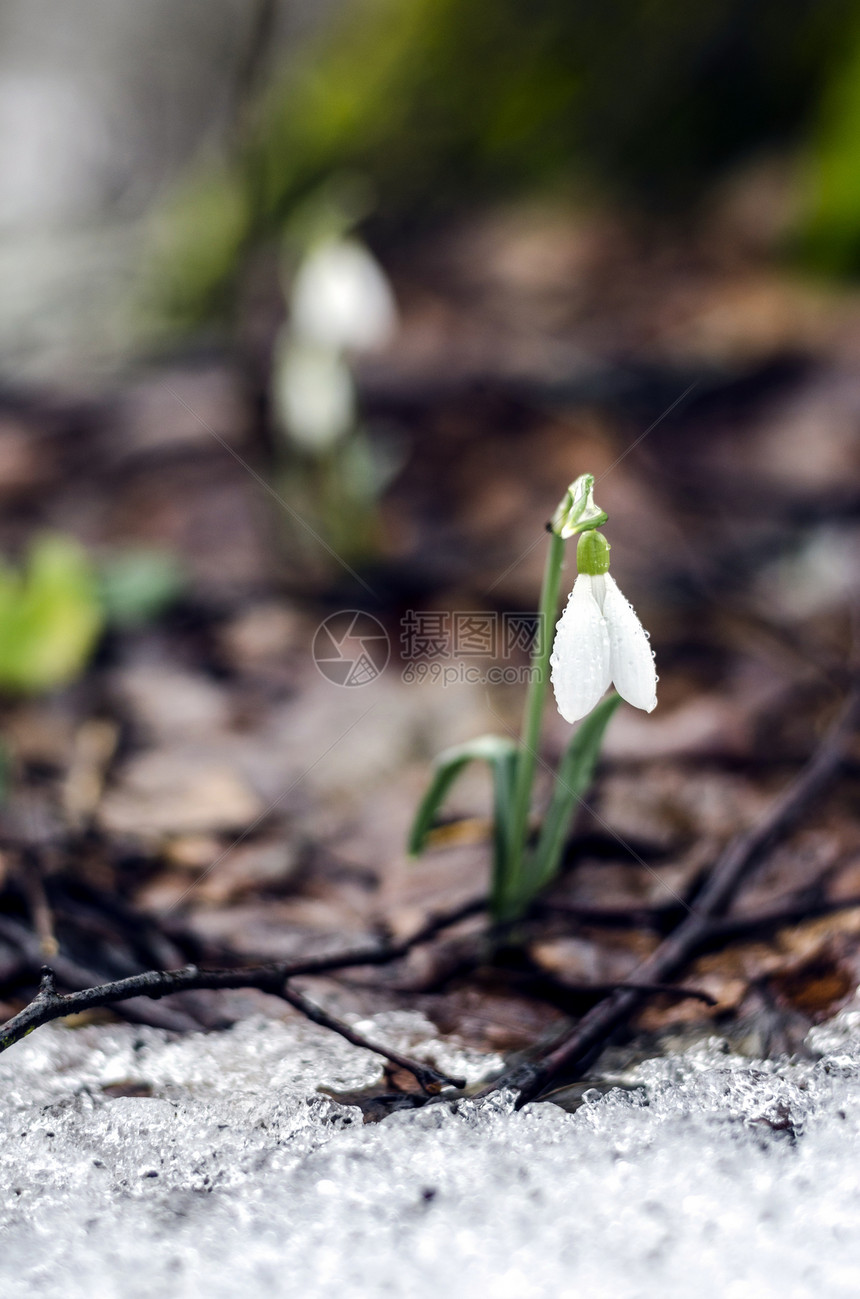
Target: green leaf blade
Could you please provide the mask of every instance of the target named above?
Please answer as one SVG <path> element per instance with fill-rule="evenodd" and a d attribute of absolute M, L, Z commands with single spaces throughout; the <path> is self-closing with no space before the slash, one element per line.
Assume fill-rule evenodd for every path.
<path fill-rule="evenodd" d="M 436 758 L 432 779 L 415 815 L 408 840 L 408 853 L 415 858 L 423 852 L 438 812 L 459 775 L 472 761 L 486 761 L 493 771 L 496 794 L 496 846 L 499 850 L 500 812 L 499 798 L 511 786 L 511 771 L 517 755 L 517 747 L 513 741 L 505 737 L 486 735 L 445 751 Z"/>

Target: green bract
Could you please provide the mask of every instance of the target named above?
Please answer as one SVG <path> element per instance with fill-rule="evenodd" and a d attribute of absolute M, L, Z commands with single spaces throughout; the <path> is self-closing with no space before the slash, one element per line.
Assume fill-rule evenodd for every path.
<path fill-rule="evenodd" d="M 554 513 L 550 526 L 553 533 L 565 540 L 576 534 L 601 526 L 607 521 L 608 515 L 594 503 L 593 494 L 595 480 L 592 474 L 584 474 L 571 483 L 564 497 Z"/>

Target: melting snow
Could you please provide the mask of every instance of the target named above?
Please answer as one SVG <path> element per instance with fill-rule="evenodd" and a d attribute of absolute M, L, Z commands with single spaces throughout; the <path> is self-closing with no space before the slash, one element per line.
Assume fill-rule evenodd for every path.
<path fill-rule="evenodd" d="M 586 1102 L 573 1115 L 545 1102 L 514 1114 L 509 1096 L 397 1112 L 378 1124 L 363 1125 L 360 1112 L 319 1095 L 315 1087 L 358 1088 L 379 1078 L 378 1060 L 318 1030 L 255 1018 L 225 1033 L 171 1039 L 161 1032 L 123 1027 L 43 1028 L 0 1058 L 0 1113 L 5 1133 L 0 1161 L 0 1293 L 7 1299 L 271 1299 L 295 1295 L 472 1299 L 562 1296 L 750 1299 L 852 1296 L 860 1290 L 860 1012 L 852 1010 L 810 1036 L 818 1062 L 772 1064 L 733 1057 L 717 1042 L 638 1066 L 633 1089 L 586 1093 Z M 392 1040 L 431 1032 L 418 1016 L 386 1015 L 371 1026 Z M 477 1077 L 488 1062 L 449 1049 L 444 1062 Z M 134 1088 L 152 1095 L 115 1095 Z"/>

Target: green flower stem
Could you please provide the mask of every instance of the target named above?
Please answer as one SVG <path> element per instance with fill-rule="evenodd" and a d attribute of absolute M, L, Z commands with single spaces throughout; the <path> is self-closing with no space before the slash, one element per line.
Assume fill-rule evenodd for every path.
<path fill-rule="evenodd" d="M 529 684 L 512 800 L 509 843 L 510 856 L 503 893 L 504 899 L 496 898 L 496 908 L 504 906 L 519 895 L 523 882 L 521 877 L 528 833 L 528 821 L 540 739 L 542 716 L 549 675 L 549 662 L 552 645 L 552 631 L 556 617 L 566 541 L 554 531 L 550 533 L 550 543 L 545 565 L 539 611 L 539 637 L 532 656 L 531 666 L 537 669 Z"/>

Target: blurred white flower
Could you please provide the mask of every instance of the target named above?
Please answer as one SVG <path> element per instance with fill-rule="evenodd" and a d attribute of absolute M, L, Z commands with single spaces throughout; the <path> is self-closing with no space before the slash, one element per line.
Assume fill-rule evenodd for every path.
<path fill-rule="evenodd" d="M 394 298 L 387 279 L 378 263 L 361 243 L 354 239 L 331 239 L 313 249 L 298 268 L 291 294 L 291 326 L 294 334 L 309 343 L 336 350 L 370 350 L 385 344 L 394 333 L 397 318 Z"/>
<path fill-rule="evenodd" d="M 557 625 L 551 661 L 551 677 L 559 712 L 568 722 L 572 723 L 589 714 L 611 683 L 627 703 L 650 713 L 656 705 L 656 675 L 653 652 L 637 615 L 608 572 L 595 574 L 579 573 L 565 610 Z"/>
<path fill-rule="evenodd" d="M 307 450 L 317 453 L 324 452 L 347 434 L 354 425 L 356 417 L 356 402 L 353 380 L 347 363 L 336 351 L 299 341 L 286 334 L 278 346 L 273 378 L 273 399 L 279 422 L 293 441 Z"/>

